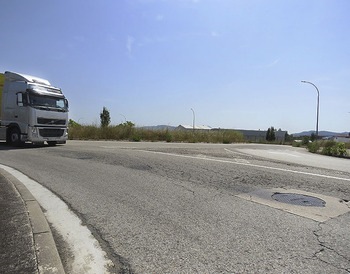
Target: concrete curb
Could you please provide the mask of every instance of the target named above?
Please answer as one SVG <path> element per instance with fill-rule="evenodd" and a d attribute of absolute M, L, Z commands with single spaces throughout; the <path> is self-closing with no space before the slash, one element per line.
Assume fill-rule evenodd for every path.
<path fill-rule="evenodd" d="M 51 230 L 43 213 L 39 204 L 30 192 L 19 180 L 9 173 L 1 168 L 0 167 L 0 172 L 8 181 L 12 183 L 19 193 L 23 201 L 28 214 L 33 235 L 34 243 L 34 248 L 36 256 L 39 273 L 65 273 L 54 239 Z"/>

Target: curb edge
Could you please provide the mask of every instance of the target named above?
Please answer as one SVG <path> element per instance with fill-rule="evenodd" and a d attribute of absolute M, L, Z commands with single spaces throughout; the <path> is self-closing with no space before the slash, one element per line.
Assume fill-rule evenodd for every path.
<path fill-rule="evenodd" d="M 28 214 L 33 235 L 35 252 L 37 259 L 39 273 L 65 273 L 51 230 L 48 224 L 45 216 L 39 204 L 34 197 L 30 191 L 15 177 L 0 167 L 0 173 L 10 182 L 11 182 L 19 193 L 23 201 Z"/>

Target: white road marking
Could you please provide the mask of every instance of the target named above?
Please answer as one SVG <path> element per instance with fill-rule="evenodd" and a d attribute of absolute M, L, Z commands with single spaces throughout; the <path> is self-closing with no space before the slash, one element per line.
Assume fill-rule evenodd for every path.
<path fill-rule="evenodd" d="M 72 265 L 72 273 L 108 273 L 108 266 L 113 263 L 109 260 L 108 260 L 105 252 L 101 248 L 97 240 L 93 236 L 90 231 L 86 226 L 83 226 L 81 221 L 68 207 L 63 201 L 46 188 L 15 169 L 0 164 L 0 168 L 4 169 L 15 177 L 25 185 L 42 207 L 46 210 L 45 215 L 48 221 L 50 222 L 69 245 L 74 255 L 74 261 Z"/>
<path fill-rule="evenodd" d="M 332 179 L 348 181 L 350 181 L 350 178 L 344 178 L 338 177 L 319 174 L 306 172 L 292 170 L 288 169 L 272 167 L 265 166 L 248 163 L 232 162 L 234 161 L 216 159 L 210 158 L 205 158 L 193 156 L 176 154 L 170 153 L 151 151 L 143 150 L 137 150 L 137 151 L 150 153 L 157 154 L 186 158 L 195 159 L 225 163 L 248 166 L 266 169 L 275 170 L 292 173 L 318 177 Z"/>

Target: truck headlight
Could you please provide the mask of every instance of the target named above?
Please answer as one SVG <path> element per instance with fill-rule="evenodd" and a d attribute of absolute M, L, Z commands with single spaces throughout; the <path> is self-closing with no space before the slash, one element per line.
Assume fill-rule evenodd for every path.
<path fill-rule="evenodd" d="M 32 136 L 34 137 L 38 137 L 38 129 L 36 127 L 32 127 L 31 130 Z"/>

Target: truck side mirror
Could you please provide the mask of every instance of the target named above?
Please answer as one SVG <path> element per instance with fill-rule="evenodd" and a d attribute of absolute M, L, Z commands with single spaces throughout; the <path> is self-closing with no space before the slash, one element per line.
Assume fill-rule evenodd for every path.
<path fill-rule="evenodd" d="M 69 107 L 68 100 L 66 99 L 64 99 L 68 110 Z"/>
<path fill-rule="evenodd" d="M 21 107 L 23 106 L 23 94 L 21 93 L 17 93 L 17 105 Z"/>

